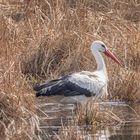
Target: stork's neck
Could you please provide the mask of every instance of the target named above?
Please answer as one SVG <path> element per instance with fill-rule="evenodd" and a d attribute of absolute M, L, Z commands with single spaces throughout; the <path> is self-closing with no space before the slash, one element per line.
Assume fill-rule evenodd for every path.
<path fill-rule="evenodd" d="M 92 50 L 92 52 L 95 58 L 97 65 L 97 71 L 98 71 L 102 72 L 106 79 L 107 81 L 108 79 L 108 77 L 105 63 L 103 58 L 100 52 L 96 49 Z"/>

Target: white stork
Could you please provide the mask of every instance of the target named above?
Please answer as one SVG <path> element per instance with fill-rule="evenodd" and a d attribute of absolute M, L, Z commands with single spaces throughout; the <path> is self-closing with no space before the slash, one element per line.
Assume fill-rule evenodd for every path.
<path fill-rule="evenodd" d="M 91 51 L 95 58 L 97 64 L 97 68 L 94 72 L 84 71 L 74 73 L 67 75 L 64 76 L 54 80 L 49 81 L 44 84 L 38 85 L 35 86 L 34 89 L 36 92 L 36 96 L 51 96 L 55 95 L 72 96 L 77 96 L 81 95 L 87 97 L 102 95 L 107 94 L 107 86 L 108 78 L 105 63 L 101 53 L 103 53 L 114 60 L 114 61 L 120 65 L 122 65 L 121 63 L 116 57 L 113 53 L 111 53 L 104 43 L 100 41 L 94 41 L 91 46 Z"/>

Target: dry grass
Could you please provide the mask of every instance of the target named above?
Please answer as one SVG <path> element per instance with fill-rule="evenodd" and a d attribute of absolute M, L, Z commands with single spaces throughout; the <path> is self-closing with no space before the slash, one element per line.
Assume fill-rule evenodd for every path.
<path fill-rule="evenodd" d="M 140 3 L 135 0 L 117 0 L 112 1 L 98 0 L 98 2 L 93 0 L 79 0 L 75 1 L 71 0 L 66 0 L 56 1 L 46 0 L 40 1 L 36 0 L 28 1 L 29 0 L 21 1 L 8 0 L 6 1 L 1 0 L 0 4 L 0 49 L 0 116 L 1 137 L 12 140 L 21 139 L 39 139 L 35 133 L 35 130 L 38 125 L 34 107 L 35 101 L 32 89 L 32 85 L 38 82 L 42 82 L 49 79 L 54 78 L 60 75 L 75 71 L 84 70 L 94 70 L 95 64 L 89 49 L 89 47 L 92 41 L 97 39 L 102 40 L 118 55 L 125 65 L 125 69 L 121 68 L 115 64 L 112 64 L 112 60 L 108 60 L 107 66 L 109 74 L 109 89 L 110 99 L 129 100 L 136 100 L 139 98 L 140 64 L 139 60 L 140 58 L 140 21 L 140 9 Z"/>

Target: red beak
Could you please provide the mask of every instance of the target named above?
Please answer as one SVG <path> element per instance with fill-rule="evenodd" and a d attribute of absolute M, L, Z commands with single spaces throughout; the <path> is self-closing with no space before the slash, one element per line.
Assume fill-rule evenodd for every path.
<path fill-rule="evenodd" d="M 112 52 L 107 49 L 106 50 L 104 53 L 105 55 L 111 58 L 117 63 L 121 66 L 124 66 L 122 64 L 118 59 Z"/>

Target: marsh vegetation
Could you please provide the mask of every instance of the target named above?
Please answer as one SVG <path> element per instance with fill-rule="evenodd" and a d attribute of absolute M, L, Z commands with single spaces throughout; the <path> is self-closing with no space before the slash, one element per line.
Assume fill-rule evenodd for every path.
<path fill-rule="evenodd" d="M 111 60 L 107 60 L 107 67 L 109 78 L 109 95 L 107 100 L 126 103 L 137 103 L 140 99 L 140 31 L 140 2 L 137 0 L 82 0 L 41 0 L 1 0 L 0 3 L 0 131 L 0 138 L 7 140 L 22 140 L 43 139 L 40 126 L 42 118 L 40 111 L 47 117 L 50 116 L 39 107 L 46 103 L 50 103 L 52 100 L 47 97 L 36 99 L 32 86 L 37 83 L 43 83 L 44 81 L 56 78 L 60 75 L 82 70 L 86 70 L 93 71 L 96 67 L 95 61 L 90 51 L 89 47 L 93 40 L 103 40 L 111 50 L 117 54 L 124 64 L 124 69 L 114 64 L 113 64 Z M 115 112 L 110 108 L 103 106 L 102 109 L 94 103 L 90 103 L 86 109 L 79 109 L 72 120 L 58 130 L 59 137 L 57 133 L 55 139 L 63 139 L 77 140 L 86 139 L 81 135 L 85 133 L 85 129 L 75 128 L 81 125 L 86 126 L 86 130 L 90 125 L 93 133 L 99 131 L 99 127 L 110 126 L 117 126 L 121 123 L 125 123 L 129 121 L 135 120 L 135 122 L 139 122 L 138 102 L 134 108 L 131 104 L 127 105 L 128 111 L 119 109 Z M 58 115 L 57 110 L 54 114 Z M 43 134 L 48 136 L 48 131 L 47 133 Z M 113 133 L 113 129 L 109 131 Z M 61 112 L 60 116 L 64 114 Z"/>

